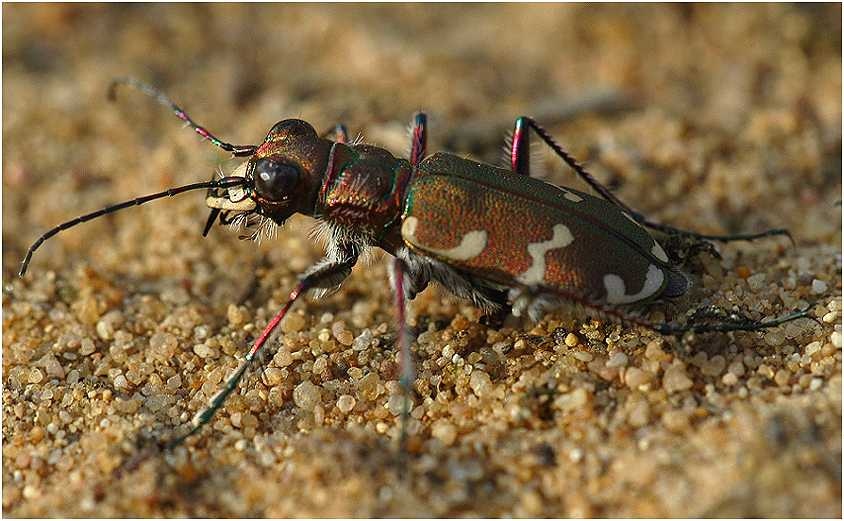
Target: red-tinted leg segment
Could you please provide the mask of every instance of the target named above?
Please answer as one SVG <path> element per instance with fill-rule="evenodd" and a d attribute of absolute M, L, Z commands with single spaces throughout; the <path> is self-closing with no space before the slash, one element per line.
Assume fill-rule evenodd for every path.
<path fill-rule="evenodd" d="M 516 119 L 512 139 L 510 150 L 510 164 L 512 172 L 524 175 L 530 175 L 530 155 L 529 151 L 530 145 L 530 138 L 528 122 L 528 118 L 522 116 Z"/>
<path fill-rule="evenodd" d="M 330 138 L 334 141 L 338 143 L 347 144 L 349 140 L 347 127 L 342 123 L 338 123 L 330 130 L 324 133 L 322 137 L 326 138 Z"/>
<path fill-rule="evenodd" d="M 426 114 L 422 112 L 418 112 L 413 117 L 411 124 L 411 142 L 410 159 L 411 165 L 416 166 L 423 160 L 427 152 L 427 118 Z"/>
<path fill-rule="evenodd" d="M 412 384 L 415 377 L 414 365 L 412 359 L 410 340 L 406 317 L 406 296 L 404 284 L 405 271 L 403 263 L 399 258 L 393 258 L 393 278 L 395 285 L 395 302 L 398 333 L 398 342 L 400 351 L 399 366 L 399 381 L 403 395 L 400 438 L 400 447 L 404 448 L 407 435 L 407 425 L 410 413 L 410 396 Z"/>

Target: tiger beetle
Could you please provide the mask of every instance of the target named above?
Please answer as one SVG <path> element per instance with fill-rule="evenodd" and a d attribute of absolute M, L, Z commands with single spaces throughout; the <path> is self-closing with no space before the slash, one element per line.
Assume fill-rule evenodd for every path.
<path fill-rule="evenodd" d="M 808 308 L 777 318 L 759 321 L 711 306 L 696 311 L 686 323 L 653 323 L 620 307 L 679 297 L 687 292 L 689 280 L 647 229 L 696 241 L 734 241 L 789 234 L 782 228 L 752 234 L 705 235 L 654 222 L 627 206 L 594 178 L 531 117 L 518 117 L 508 148 L 510 168 L 501 168 L 441 152 L 426 157 L 427 121 L 424 112 L 413 115 L 409 159 L 397 158 L 380 147 L 350 141 L 342 124 L 321 136 L 305 121 L 287 118 L 273 125 L 261 144 L 235 145 L 218 139 L 157 89 L 133 78 L 115 79 L 108 92 L 113 100 L 117 85 L 133 87 L 167 107 L 200 136 L 235 157 L 248 158 L 229 175 L 182 186 L 119 203 L 76 218 L 47 231 L 31 245 L 21 265 L 20 275 L 24 276 L 34 251 L 47 239 L 75 225 L 135 205 L 203 188 L 210 213 L 203 230 L 204 237 L 217 220 L 223 225 L 237 219 L 248 224 L 281 225 L 295 212 L 316 218 L 328 233 L 327 255 L 301 275 L 285 304 L 264 328 L 236 370 L 193 420 L 191 430 L 169 444 L 174 447 L 206 425 L 232 392 L 293 304 L 310 290 L 331 291 L 347 278 L 364 250 L 377 246 L 393 256 L 390 281 L 394 291 L 400 353 L 400 382 L 405 398 L 402 425 L 402 440 L 409 410 L 408 396 L 414 376 L 404 305 L 433 281 L 489 314 L 509 311 L 537 320 L 548 310 L 567 301 L 668 336 L 694 332 L 758 331 L 808 316 Z M 547 183 L 530 176 L 529 144 L 532 131 L 601 197 Z"/>

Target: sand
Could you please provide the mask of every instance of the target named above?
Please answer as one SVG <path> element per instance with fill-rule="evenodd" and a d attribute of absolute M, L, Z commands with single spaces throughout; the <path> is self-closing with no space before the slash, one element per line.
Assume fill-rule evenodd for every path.
<path fill-rule="evenodd" d="M 3 512 L 10 517 L 47 516 L 660 516 L 841 517 L 841 6 L 290 6 L 3 5 Z M 257 141 L 280 118 L 301 117 L 324 129 L 341 120 L 370 142 L 402 154 L 409 114 L 422 107 L 430 113 L 431 147 L 498 164 L 504 135 L 518 114 L 533 114 L 626 203 L 660 221 L 713 234 L 788 227 L 797 246 L 778 238 L 719 246 L 720 260 L 701 254 L 686 266 L 696 286 L 676 303 L 653 305 L 649 318 L 682 318 L 704 304 L 734 307 L 756 318 L 773 317 L 815 302 L 812 316 L 763 333 L 686 335 L 681 340 L 569 311 L 550 314 L 538 323 L 508 322 L 499 330 L 479 324 L 479 311 L 432 288 L 410 306 L 417 368 L 407 453 L 397 452 L 400 399 L 391 297 L 382 253 L 359 265 L 339 292 L 322 300 L 305 299 L 286 320 L 263 372 L 253 371 L 208 428 L 172 452 L 155 452 L 156 443 L 183 431 L 285 299 L 298 274 L 321 257 L 321 246 L 307 237 L 312 221 L 297 216 L 275 238 L 256 245 L 225 227 L 200 236 L 207 212 L 200 192 L 122 212 L 61 234 L 42 247 L 23 281 L 15 273 L 28 244 L 52 225 L 113 202 L 210 177 L 237 165 L 147 98 L 124 90 L 113 105 L 104 98 L 110 78 L 126 74 L 155 83 L 216 134 L 237 143 Z M 585 189 L 546 151 L 534 160 L 549 181 Z"/>

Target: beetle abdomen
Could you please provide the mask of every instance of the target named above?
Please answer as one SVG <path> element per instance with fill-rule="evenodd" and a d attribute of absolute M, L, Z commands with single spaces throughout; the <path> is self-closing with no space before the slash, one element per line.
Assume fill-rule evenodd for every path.
<path fill-rule="evenodd" d="M 436 154 L 419 165 L 420 174 L 409 187 L 402 227 L 402 238 L 410 248 L 497 283 L 512 286 L 542 287 L 618 304 L 640 302 L 666 294 L 677 295 L 685 291 L 685 279 L 671 269 L 664 251 L 644 229 L 610 203 L 583 193 L 550 185 L 541 181 L 446 154 Z"/>

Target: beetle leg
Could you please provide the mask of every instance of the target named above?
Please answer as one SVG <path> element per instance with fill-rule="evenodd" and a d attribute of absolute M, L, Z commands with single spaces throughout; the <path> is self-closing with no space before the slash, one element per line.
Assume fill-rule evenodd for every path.
<path fill-rule="evenodd" d="M 420 163 L 425 156 L 427 151 L 427 115 L 423 112 L 417 112 L 413 117 L 411 122 L 410 129 L 411 134 L 410 163 L 414 167 Z"/>
<path fill-rule="evenodd" d="M 400 357 L 399 361 L 400 371 L 399 381 L 403 395 L 403 399 L 401 415 L 401 423 L 399 443 L 403 454 L 407 436 L 407 425 L 410 413 L 410 399 L 411 387 L 415 376 L 410 345 L 410 338 L 406 318 L 405 273 L 405 267 L 403 261 L 398 258 L 393 258 L 393 282 L 395 293 L 396 316 L 398 328 L 398 342 L 400 350 Z"/>
<path fill-rule="evenodd" d="M 515 129 L 511 149 L 511 167 L 514 172 L 529 175 L 528 130 L 532 129 L 549 147 L 591 187 L 605 199 L 611 202 L 627 213 L 636 221 L 646 227 L 671 235 L 680 235 L 700 240 L 709 240 L 721 242 L 726 242 L 755 239 L 772 236 L 785 235 L 794 243 L 793 239 L 787 229 L 779 228 L 753 233 L 718 235 L 703 234 L 652 221 L 642 214 L 632 209 L 615 196 L 610 190 L 595 179 L 592 175 L 555 141 L 551 135 L 532 118 L 525 116 L 520 116 L 516 121 Z"/>
<path fill-rule="evenodd" d="M 514 173 L 530 176 L 530 139 L 528 122 L 529 118 L 522 116 L 516 119 L 510 146 L 509 156 L 511 169 Z"/>
<path fill-rule="evenodd" d="M 651 328 L 663 334 L 680 335 L 687 332 L 703 333 L 708 332 L 757 331 L 772 328 L 800 318 L 807 318 L 818 321 L 809 314 L 814 305 L 810 305 L 803 309 L 797 310 L 776 318 L 765 320 L 754 320 L 739 312 L 728 311 L 714 306 L 709 306 L 696 310 L 685 324 L 658 324 Z"/>
<path fill-rule="evenodd" d="M 627 312 L 617 307 L 589 297 L 568 291 L 558 289 L 542 288 L 548 293 L 558 298 L 558 302 L 567 302 L 594 310 L 599 314 L 611 317 L 619 321 L 638 325 L 652 330 L 664 335 L 680 336 L 688 332 L 699 333 L 745 331 L 759 331 L 775 327 L 802 318 L 807 318 L 817 321 L 810 313 L 815 304 L 811 304 L 802 309 L 793 311 L 779 317 L 765 320 L 754 320 L 738 312 L 731 312 L 712 306 L 697 310 L 686 322 L 681 324 L 666 322 L 652 322 L 635 314 Z M 536 320 L 542 316 L 537 316 Z"/>
<path fill-rule="evenodd" d="M 249 367 L 292 306 L 299 298 L 309 290 L 315 288 L 330 288 L 336 285 L 339 278 L 345 278 L 350 272 L 356 259 L 345 262 L 320 263 L 311 268 L 300 280 L 291 292 L 286 303 L 267 325 L 255 341 L 252 347 L 238 367 L 226 380 L 222 389 L 211 398 L 207 406 L 193 417 L 191 430 L 185 434 L 176 438 L 167 445 L 170 448 L 180 445 L 184 440 L 196 433 L 205 425 L 210 422 L 214 415 L 223 405 L 228 396 L 235 390 Z"/>
<path fill-rule="evenodd" d="M 335 142 L 345 144 L 349 141 L 348 135 L 348 130 L 345 124 L 341 123 L 337 123 L 333 128 L 323 133 L 320 137 L 327 138 L 332 138 Z"/>
<path fill-rule="evenodd" d="M 548 312 L 561 307 L 563 302 L 560 298 L 540 288 L 519 287 L 511 289 L 508 293 L 508 297 L 511 303 L 511 312 L 515 317 L 528 316 L 532 321 L 537 322 Z"/>

